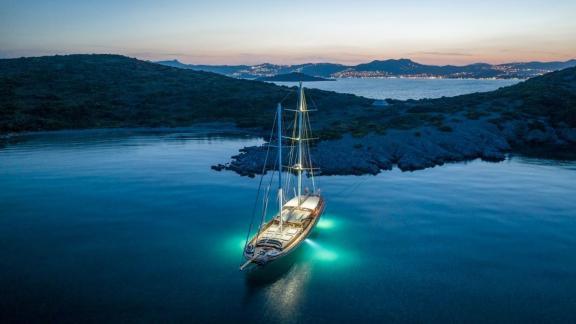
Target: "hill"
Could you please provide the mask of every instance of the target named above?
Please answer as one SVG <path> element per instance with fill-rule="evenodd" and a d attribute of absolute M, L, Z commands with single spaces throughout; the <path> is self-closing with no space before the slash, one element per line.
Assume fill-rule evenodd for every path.
<path fill-rule="evenodd" d="M 576 128 L 576 68 L 569 68 L 530 79 L 512 86 L 501 88 L 492 92 L 478 93 L 448 98 L 444 98 L 411 102 L 397 102 L 398 107 L 409 107 L 409 112 L 418 110 L 448 114 L 465 112 L 470 115 L 478 114 L 492 117 L 493 123 L 503 123 L 508 120 L 521 119 L 542 119 L 553 127 L 561 127 L 565 126 Z"/>
<path fill-rule="evenodd" d="M 377 60 L 367 63 L 352 66 L 330 63 L 310 63 L 295 65 L 260 64 L 251 66 L 243 65 L 230 66 L 226 65 L 188 65 L 174 60 L 157 62 L 157 63 L 180 68 L 199 70 L 218 73 L 233 77 L 252 79 L 290 73 L 303 73 L 313 76 L 328 78 L 365 77 L 427 77 L 450 78 L 529 78 L 558 70 L 576 66 L 576 60 L 571 60 L 564 62 L 541 62 L 511 63 L 494 65 L 485 63 L 478 63 L 461 66 L 448 65 L 442 66 L 420 64 L 409 59 L 392 59 L 388 60 Z"/>
<path fill-rule="evenodd" d="M 249 79 L 256 79 L 264 77 L 270 77 L 281 74 L 298 73 L 302 73 L 313 76 L 322 77 L 329 77 L 336 73 L 346 70 L 348 67 L 340 64 L 324 63 L 311 63 L 296 65 L 279 65 L 267 63 L 250 66 L 248 65 L 205 65 L 185 64 L 177 60 L 169 60 L 165 61 L 158 61 L 154 63 L 168 66 L 199 71 L 211 72 L 225 75 L 231 77 Z"/>
<path fill-rule="evenodd" d="M 153 126 L 185 126 L 204 121 L 233 121 L 241 126 L 268 127 L 276 103 L 287 97 L 285 105 L 295 105 L 296 96 L 287 96 L 293 89 L 263 82 L 235 79 L 212 73 L 174 68 L 117 55 L 68 55 L 0 60 L 0 132 L 10 132 L 59 129 Z M 365 98 L 317 90 L 309 90 L 316 104 L 336 111 L 357 107 L 369 107 L 372 101 Z"/>
<path fill-rule="evenodd" d="M 261 77 L 256 80 L 263 81 L 267 81 L 290 82 L 295 82 L 304 81 L 308 82 L 323 81 L 335 81 L 332 79 L 327 79 L 319 77 L 311 76 L 303 73 L 295 72 L 284 74 L 279 74 L 274 76 L 268 77 Z"/>
<path fill-rule="evenodd" d="M 251 68 L 250 66 L 246 65 L 202 65 L 184 64 L 177 60 L 169 60 L 165 61 L 159 61 L 154 63 L 184 69 L 189 69 L 199 71 L 210 72 L 225 75 L 232 75 L 238 71 L 247 70 Z"/>

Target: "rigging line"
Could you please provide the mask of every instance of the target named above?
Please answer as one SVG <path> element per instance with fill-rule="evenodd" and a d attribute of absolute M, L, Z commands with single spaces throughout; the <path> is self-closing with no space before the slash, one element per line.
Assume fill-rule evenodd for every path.
<path fill-rule="evenodd" d="M 307 126 L 306 132 L 310 134 L 310 137 L 313 137 L 312 128 L 310 123 L 310 119 L 307 113 L 306 123 L 307 121 Z M 311 179 L 313 192 L 317 191 L 316 190 L 316 185 L 314 175 L 314 171 L 313 168 L 310 172 Z M 310 145 L 307 141 L 306 146 L 307 144 L 308 155 L 309 165 L 311 168 L 313 167 L 311 154 L 310 149 Z"/>
<path fill-rule="evenodd" d="M 283 113 L 282 116 L 282 127 L 281 134 L 285 134 L 286 132 L 289 128 L 289 126 L 285 117 Z M 286 192 L 286 188 L 287 189 L 289 184 L 288 179 L 289 181 L 288 176 L 283 179 L 283 183 L 280 184 L 282 187 L 283 192 Z M 289 155 L 292 150 L 290 148 L 288 155 L 283 155 L 283 160 L 288 159 L 287 161 L 290 161 L 290 157 Z M 288 163 L 284 163 L 282 160 L 282 164 L 279 168 L 280 172 L 284 172 L 283 171 L 282 165 L 286 165 Z M 283 139 L 279 139 L 280 142 Z"/>
<path fill-rule="evenodd" d="M 358 182 L 352 187 L 351 191 L 348 192 L 348 194 L 351 194 L 356 191 L 359 187 L 370 179 L 374 177 L 375 176 L 366 176 L 365 178 Z"/>
<path fill-rule="evenodd" d="M 293 94 L 295 91 L 295 87 L 291 87 L 293 88 L 288 88 L 289 90 L 282 100 L 279 103 L 281 104 L 287 99 L 289 95 Z"/>
<path fill-rule="evenodd" d="M 296 144 L 295 146 L 296 141 L 292 140 L 290 143 L 292 148 L 290 151 L 289 158 L 289 164 L 292 165 L 296 163 L 295 158 L 296 160 L 295 154 L 295 150 Z M 296 138 L 297 124 L 297 117 L 298 112 L 294 112 L 294 119 L 292 130 L 292 138 Z M 293 174 L 291 173 L 292 177 L 287 177 L 287 185 L 286 189 L 288 189 L 293 179 L 292 178 Z"/>
<path fill-rule="evenodd" d="M 292 173 L 288 173 L 288 175 L 285 179 L 285 184 L 284 182 L 285 187 L 284 188 L 287 194 L 287 195 L 291 195 L 290 191 L 288 189 L 290 188 L 292 181 Z M 288 156 L 286 157 L 288 158 L 287 163 L 288 165 L 292 165 L 293 164 L 294 156 L 294 148 L 292 147 L 289 152 Z"/>
<path fill-rule="evenodd" d="M 254 221 L 256 215 L 256 211 L 259 199 L 260 199 L 260 192 L 263 181 L 265 174 L 264 174 L 270 150 L 270 146 L 268 146 L 266 151 L 265 160 L 262 171 L 262 174 L 260 178 L 258 189 L 255 202 L 254 203 L 252 211 L 252 217 L 249 228 L 246 238 L 242 255 L 241 263 L 243 260 L 244 251 L 245 249 L 248 244 L 251 232 L 253 227 Z M 274 121 L 269 138 L 271 140 L 272 138 L 276 122 L 276 118 L 274 118 Z M 277 115 L 274 116 L 277 117 Z"/>
<path fill-rule="evenodd" d="M 368 176 L 364 176 L 366 177 L 356 182 L 351 186 L 348 186 L 346 187 L 342 190 L 334 195 L 333 196 L 333 197 L 337 197 L 343 195 L 344 193 L 348 194 L 353 193 L 357 188 L 358 190 L 359 186 L 366 182 L 368 180 L 374 178 L 369 176 Z"/>
<path fill-rule="evenodd" d="M 273 171 L 270 177 L 270 180 L 268 186 L 266 197 L 266 202 L 262 215 L 262 220 L 260 225 L 259 228 L 257 236 L 258 237 L 260 233 L 262 228 L 262 224 L 264 223 L 267 212 L 268 203 L 269 199 L 270 191 L 275 174 L 274 168 L 275 169 L 277 165 L 277 159 L 273 167 Z M 268 242 L 269 238 L 265 241 Z"/>
<path fill-rule="evenodd" d="M 291 148 L 285 156 L 287 158 L 287 162 L 284 164 L 287 165 L 291 164 L 292 157 L 292 153 L 293 149 L 291 146 L 292 146 L 292 142 L 289 142 L 289 145 Z M 283 188 L 285 192 L 286 192 L 289 187 L 290 183 L 290 176 L 288 176 L 284 178 Z M 288 122 L 284 122 L 283 125 L 285 125 L 287 132 L 290 128 L 289 124 Z"/>
<path fill-rule="evenodd" d="M 260 226 L 258 227 L 258 231 L 256 237 L 257 238 L 258 238 L 261 230 L 262 223 L 264 223 L 267 210 L 267 205 L 268 207 L 270 189 L 271 185 L 270 184 L 266 187 L 266 191 L 263 200 L 262 208 L 262 212 Z"/>
<path fill-rule="evenodd" d="M 312 104 L 312 107 L 317 110 L 318 108 L 318 106 L 311 95 L 309 94 L 308 96 Z"/>
<path fill-rule="evenodd" d="M 259 237 L 260 234 L 262 229 L 262 224 L 264 224 L 267 212 L 268 202 L 269 204 L 270 189 L 272 185 L 273 180 L 275 176 L 275 171 L 277 164 L 277 159 L 274 159 L 274 164 L 272 168 L 272 172 L 270 176 L 270 180 L 268 184 L 267 189 L 263 206 L 262 214 L 261 218 L 261 222 L 258 228 L 257 236 L 255 237 Z M 265 172 L 267 164 L 267 160 L 266 159 L 263 170 Z M 271 130 L 274 131 L 274 128 Z M 272 137 L 269 139 L 272 140 Z M 277 117 L 277 113 L 276 116 L 274 117 Z"/>
<path fill-rule="evenodd" d="M 314 99 L 313 100 L 313 96 L 309 94 L 309 98 L 311 102 L 314 109 L 318 110 L 318 106 Z M 312 128 L 310 123 L 310 119 L 308 117 L 308 124 L 310 131 L 311 137 L 313 137 Z M 312 175 L 312 180 L 313 186 L 315 189 L 315 181 L 313 173 Z"/>
<path fill-rule="evenodd" d="M 310 154 L 310 144 L 307 140 L 304 148 L 306 154 L 304 155 L 305 159 L 305 164 L 306 166 L 311 168 L 313 167 Z M 304 136 L 305 138 L 309 138 L 310 133 L 309 126 L 309 118 L 308 113 L 303 114 L 304 124 Z M 308 177 L 313 177 L 313 170 L 311 170 L 307 172 Z M 312 181 L 313 191 L 315 191 L 315 185 L 313 179 Z"/>

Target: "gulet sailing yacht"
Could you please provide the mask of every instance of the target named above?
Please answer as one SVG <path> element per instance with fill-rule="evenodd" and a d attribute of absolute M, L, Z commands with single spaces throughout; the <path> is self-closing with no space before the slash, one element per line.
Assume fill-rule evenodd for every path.
<path fill-rule="evenodd" d="M 276 138 L 277 158 L 275 171 L 278 178 L 277 201 L 277 213 L 269 220 L 265 220 L 267 203 L 264 203 L 262 219 L 255 235 L 248 240 L 244 246 L 243 255 L 246 261 L 240 266 L 240 271 L 252 264 L 261 266 L 285 256 L 294 251 L 308 236 L 313 230 L 325 208 L 325 203 L 314 180 L 314 173 L 317 169 L 313 168 L 309 148 L 309 141 L 313 140 L 311 133 L 307 106 L 302 83 L 300 83 L 299 90 L 298 106 L 296 110 L 285 109 L 294 113 L 294 120 L 291 136 L 283 136 L 282 119 L 283 110 L 281 104 L 278 104 L 276 118 Z M 287 159 L 283 159 L 282 143 L 284 139 L 289 145 L 290 149 Z M 304 181 L 312 181 L 312 191 L 303 185 Z M 303 179 L 304 174 L 308 175 L 307 179 Z M 287 160 L 289 165 L 282 165 Z M 285 176 L 283 171 L 288 171 Z"/>

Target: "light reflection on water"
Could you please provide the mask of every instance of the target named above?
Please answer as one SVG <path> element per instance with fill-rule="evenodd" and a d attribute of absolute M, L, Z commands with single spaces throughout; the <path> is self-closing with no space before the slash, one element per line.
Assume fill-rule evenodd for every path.
<path fill-rule="evenodd" d="M 542 321 L 551 318 L 564 322 L 576 322 L 571 302 L 576 285 L 576 163 L 516 157 L 497 164 L 478 161 L 453 164 L 415 172 L 388 171 L 376 176 L 336 176 L 318 178 L 329 207 L 308 240 L 286 259 L 246 274 L 238 272 L 258 181 L 231 173 L 211 171 L 210 165 L 225 162 L 243 146 L 261 143 L 261 139 L 192 133 L 126 131 L 33 136 L 0 150 L 0 255 L 0 305 L 3 310 L 16 310 L 29 322 L 38 322 L 39 318 L 63 318 L 62 322 L 80 322 L 88 316 L 95 322 L 127 321 L 138 322 L 143 318 L 158 322 L 214 322 L 230 320 L 261 322 L 303 322 L 310 318 L 325 321 L 494 322 L 503 317 L 515 322 Z M 99 313 L 85 311 L 97 307 Z M 0 316 L 15 315 L 5 311 Z"/>
<path fill-rule="evenodd" d="M 267 290 L 266 294 L 266 305 L 272 316 L 276 315 L 280 321 L 285 322 L 293 321 L 293 316 L 301 306 L 300 303 L 304 302 L 305 290 L 310 281 L 312 268 L 310 263 L 303 262 L 293 265 L 288 271 L 286 275 L 278 280 L 272 283 Z"/>

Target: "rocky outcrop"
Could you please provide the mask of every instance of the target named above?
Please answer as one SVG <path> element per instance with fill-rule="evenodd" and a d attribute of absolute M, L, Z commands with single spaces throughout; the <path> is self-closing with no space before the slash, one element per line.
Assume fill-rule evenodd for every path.
<path fill-rule="evenodd" d="M 520 146 L 539 145 L 568 146 L 575 143 L 576 129 L 567 128 L 556 130 L 545 123 L 541 123 L 541 129 L 531 129 L 527 123 L 515 122 L 499 127 L 482 119 L 451 124 L 452 132 L 443 132 L 434 127 L 425 127 L 407 130 L 393 130 L 383 134 L 371 134 L 361 137 L 354 137 L 348 134 L 339 139 L 322 141 L 312 148 L 313 164 L 320 169 L 319 175 L 347 175 L 376 174 L 383 170 L 389 170 L 395 166 L 404 171 L 412 171 L 452 162 L 468 160 L 479 158 L 488 161 L 498 162 L 505 159 L 505 154 Z M 273 168 L 276 157 L 275 149 L 268 150 L 268 146 L 243 148 L 238 155 L 232 157 L 232 161 L 225 165 L 219 165 L 218 168 L 232 170 L 242 175 L 252 176 Z M 268 153 L 268 165 L 263 165 Z"/>

